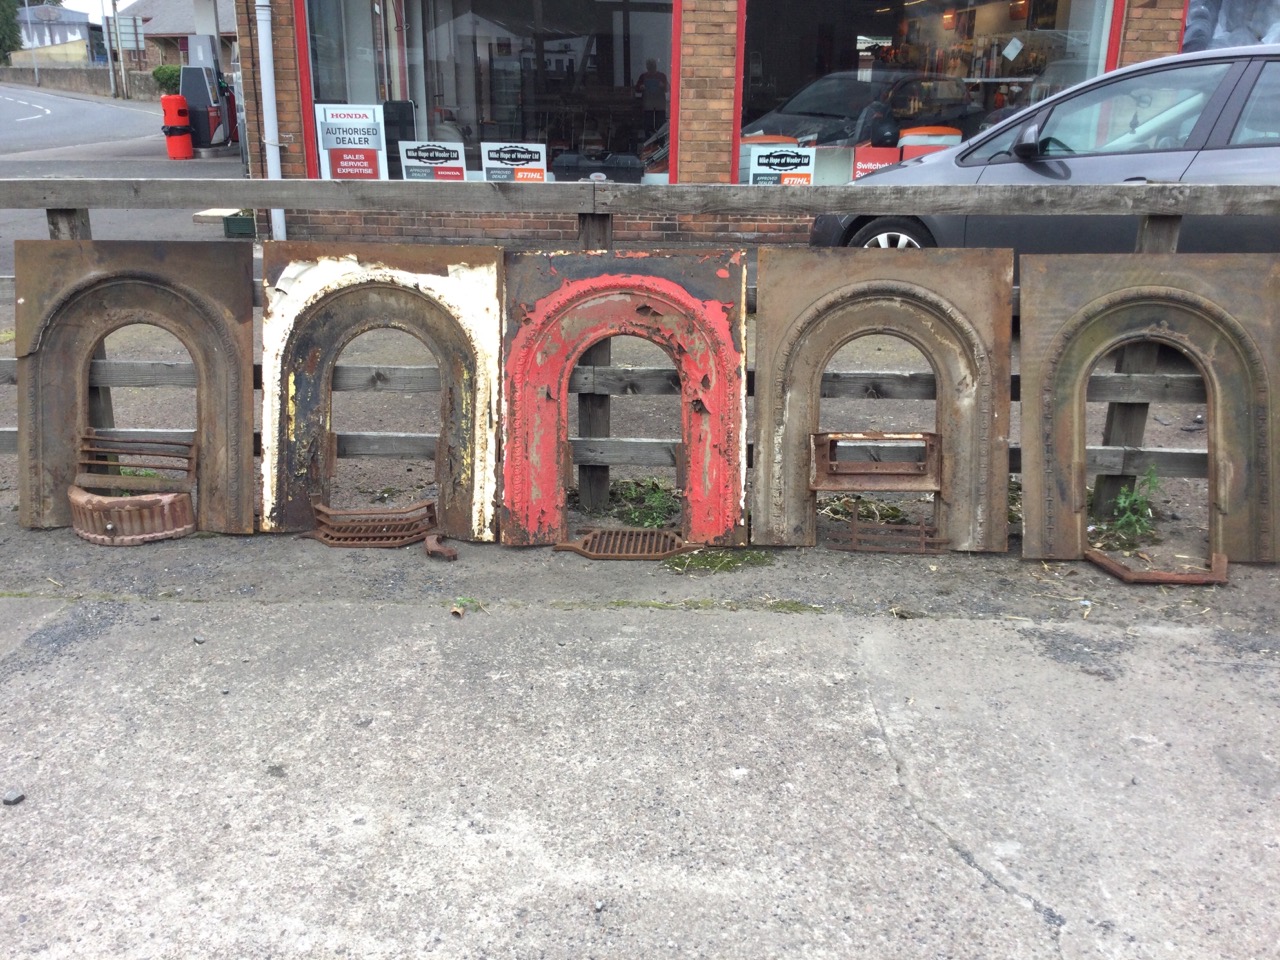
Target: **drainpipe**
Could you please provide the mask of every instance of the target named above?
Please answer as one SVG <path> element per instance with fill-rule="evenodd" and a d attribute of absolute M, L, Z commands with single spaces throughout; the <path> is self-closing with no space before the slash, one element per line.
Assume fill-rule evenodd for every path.
<path fill-rule="evenodd" d="M 256 21 L 258 30 L 258 61 L 260 81 L 260 98 L 263 128 L 262 134 L 266 153 L 266 172 L 268 180 L 281 180 L 280 149 L 271 11 L 271 0 L 255 0 Z M 285 240 L 286 236 L 284 213 L 282 209 L 270 210 L 271 223 L 271 235 L 274 240 Z"/>

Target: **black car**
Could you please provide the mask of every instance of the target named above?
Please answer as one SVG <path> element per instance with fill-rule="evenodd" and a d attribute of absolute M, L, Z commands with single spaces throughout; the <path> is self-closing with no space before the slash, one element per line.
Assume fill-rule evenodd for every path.
<path fill-rule="evenodd" d="M 1280 46 L 1256 46 L 1181 55 L 1143 63 L 1086 81 L 1024 109 L 961 145 L 874 171 L 856 182 L 883 185 L 934 185 L 1165 182 L 1280 185 Z M 1013 247 L 1019 254 L 1127 252 L 1135 249 L 1138 217 L 952 215 L 935 216 L 924 213 L 914 217 L 823 215 L 816 218 L 809 239 L 813 246 L 918 247 Z M 1280 252 L 1280 221 L 1261 217 L 1187 217 L 1180 232 L 1179 249 L 1185 252 Z"/>
<path fill-rule="evenodd" d="M 874 123 L 887 121 L 894 127 L 940 125 L 956 127 L 965 137 L 976 133 L 986 111 L 974 101 L 962 80 L 934 74 L 890 71 L 874 79 L 866 79 L 854 71 L 830 73 L 808 84 L 780 106 L 742 127 L 742 137 L 783 136 L 795 138 L 800 146 L 852 146 L 871 137 Z"/>

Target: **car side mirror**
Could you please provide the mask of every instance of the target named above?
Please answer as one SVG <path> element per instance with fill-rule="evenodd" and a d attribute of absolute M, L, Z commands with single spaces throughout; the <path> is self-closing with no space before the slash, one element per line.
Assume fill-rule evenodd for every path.
<path fill-rule="evenodd" d="M 1014 156 L 1021 160 L 1034 160 L 1040 156 L 1038 124 L 1032 123 L 1024 127 L 1017 137 L 1012 149 Z"/>

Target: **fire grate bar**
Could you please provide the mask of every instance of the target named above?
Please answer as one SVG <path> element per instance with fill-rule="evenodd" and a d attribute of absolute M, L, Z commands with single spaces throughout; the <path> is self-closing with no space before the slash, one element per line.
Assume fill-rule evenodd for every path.
<path fill-rule="evenodd" d="M 924 524 L 883 524 L 862 522 L 855 514 L 849 521 L 849 535 L 847 539 L 833 539 L 829 545 L 832 549 L 860 552 L 875 552 L 917 554 L 939 554 L 946 551 L 950 543 L 949 539 L 940 537 L 935 526 Z"/>
<path fill-rule="evenodd" d="M 1136 570 L 1122 563 L 1099 550 L 1091 548 L 1084 551 L 1085 558 L 1125 583 L 1136 584 L 1181 585 L 1222 585 L 1227 583 L 1228 557 L 1221 553 L 1213 553 L 1210 570 L 1181 572 L 1150 570 Z"/>
<path fill-rule="evenodd" d="M 702 544 L 687 543 L 674 531 L 640 528 L 600 528 L 586 531 L 582 539 L 578 541 L 555 544 L 554 551 L 571 551 L 591 559 L 602 560 L 659 560 L 701 548 Z"/>
<path fill-rule="evenodd" d="M 73 529 L 78 536 L 92 543 L 109 546 L 132 546 L 160 540 L 181 538 L 195 531 L 196 524 L 192 500 L 188 493 L 141 494 L 129 496 L 98 496 L 72 484 L 68 489 Z"/>
<path fill-rule="evenodd" d="M 425 540 L 438 525 L 435 501 L 420 501 L 402 508 L 382 511 L 332 509 L 312 497 L 312 505 L 317 527 L 307 535 L 332 547 L 371 548 L 391 548 L 400 547 Z"/>

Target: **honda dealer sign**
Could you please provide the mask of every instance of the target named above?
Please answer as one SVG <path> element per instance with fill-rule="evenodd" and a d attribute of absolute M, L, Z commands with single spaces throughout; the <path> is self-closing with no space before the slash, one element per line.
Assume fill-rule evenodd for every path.
<path fill-rule="evenodd" d="M 321 176 L 325 179 L 387 179 L 387 170 L 382 107 L 378 105 L 320 105 L 316 108 L 317 135 L 320 148 Z"/>

